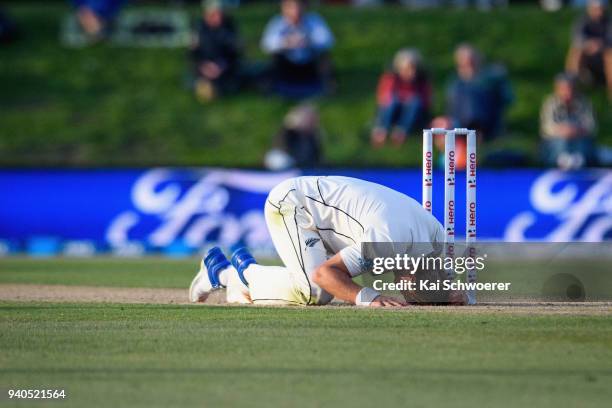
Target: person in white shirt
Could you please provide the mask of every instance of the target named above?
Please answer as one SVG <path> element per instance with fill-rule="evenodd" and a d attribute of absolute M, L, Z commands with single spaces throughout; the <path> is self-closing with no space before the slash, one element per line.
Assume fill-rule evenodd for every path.
<path fill-rule="evenodd" d="M 283 267 L 258 265 L 245 248 L 237 249 L 231 258 L 231 264 L 218 248 L 213 248 L 202 262 L 202 268 L 192 283 L 190 290 L 190 301 L 204 301 L 214 287 L 227 287 L 227 301 L 233 303 L 321 305 L 329 303 L 333 298 L 355 304 L 370 306 L 402 306 L 404 302 L 380 295 L 370 288 L 364 288 L 353 282 L 353 278 L 365 272 L 368 264 L 362 253 L 362 242 L 419 243 L 419 252 L 424 251 L 423 242 L 433 253 L 444 239 L 443 226 L 414 199 L 384 186 L 354 178 L 335 176 L 308 176 L 289 179 L 281 183 L 270 192 L 265 205 L 266 222 L 275 247 L 284 264 Z"/>

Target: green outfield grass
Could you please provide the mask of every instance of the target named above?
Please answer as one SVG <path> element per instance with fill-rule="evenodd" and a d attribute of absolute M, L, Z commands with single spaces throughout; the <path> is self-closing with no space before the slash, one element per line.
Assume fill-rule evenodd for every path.
<path fill-rule="evenodd" d="M 20 42 L 0 49 L 0 165 L 38 166 L 43 165 L 111 166 L 186 165 L 259 166 L 290 104 L 279 99 L 247 91 L 207 105 L 199 104 L 185 87 L 185 76 L 188 70 L 185 49 L 127 49 L 103 45 L 82 49 L 66 49 L 59 44 L 60 20 L 70 12 L 67 2 L 13 1 L 5 6 L 22 27 L 23 37 Z M 490 59 L 507 65 L 516 95 L 516 102 L 509 112 L 507 137 L 488 148 L 510 148 L 522 150 L 533 160 L 537 157 L 539 107 L 543 99 L 551 90 L 553 76 L 563 68 L 572 22 L 578 13 L 569 9 L 556 13 L 546 13 L 534 4 L 489 12 L 446 10 L 413 11 L 398 7 L 357 9 L 348 7 L 323 7 L 318 9 L 328 21 L 338 40 L 333 54 L 338 80 L 338 93 L 320 100 L 327 163 L 336 166 L 417 166 L 420 159 L 420 148 L 414 137 L 401 149 L 387 148 L 372 152 L 365 137 L 375 109 L 374 92 L 378 76 L 399 47 L 412 46 L 420 48 L 425 56 L 434 81 L 436 113 L 442 113 L 444 86 L 453 69 L 452 50 L 459 42 L 470 41 L 480 47 Z M 261 33 L 270 16 L 277 12 L 276 5 L 241 6 L 235 15 L 245 42 L 246 55 L 250 63 L 260 64 L 266 61 L 259 48 Z M 590 90 L 600 122 L 599 142 L 612 144 L 612 117 L 604 91 Z M 189 7 L 192 17 L 197 16 L 197 7 Z"/>
<path fill-rule="evenodd" d="M 6 400 L 7 388 L 65 388 L 69 398 L 56 406 L 88 407 L 107 406 L 155 407 L 182 406 L 212 406 L 287 407 L 340 406 L 363 407 L 380 406 L 527 407 L 602 407 L 612 399 L 612 322 L 609 315 L 587 316 L 496 313 L 492 311 L 465 311 L 413 309 L 398 311 L 345 308 L 270 308 L 143 305 L 24 303 L 0 301 L 0 405 L 29 406 Z M 164 260 L 153 258 L 134 260 L 100 258 L 91 260 L 52 259 L 36 260 L 8 258 L 0 260 L 0 283 L 66 284 L 139 287 L 187 287 L 198 260 Z"/>
<path fill-rule="evenodd" d="M 609 317 L 543 316 L 447 313 L 415 310 L 411 312 L 317 308 L 272 308 L 0 303 L 0 383 L 3 388 L 65 388 L 69 399 L 56 406 L 130 406 L 134 407 L 205 406 L 291 407 L 336 406 L 366 407 L 379 406 L 528 407 L 604 407 L 612 397 L 612 327 Z"/>
<path fill-rule="evenodd" d="M 126 259 L 105 257 L 89 259 L 69 259 L 63 258 L 45 259 L 12 258 L 0 259 L 0 283 L 25 283 L 71 285 L 124 287 L 167 288 L 186 288 L 199 268 L 199 259 L 193 258 L 176 260 L 160 258 Z"/>

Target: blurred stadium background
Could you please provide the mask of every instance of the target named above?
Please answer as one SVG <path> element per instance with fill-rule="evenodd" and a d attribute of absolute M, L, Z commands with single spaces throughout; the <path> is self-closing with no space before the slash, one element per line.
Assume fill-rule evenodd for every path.
<path fill-rule="evenodd" d="M 598 161 L 549 169 L 541 159 L 540 111 L 544 98 L 553 92 L 553 77 L 564 70 L 574 22 L 582 15 L 585 2 L 484 1 L 324 2 L 307 5 L 323 17 L 336 39 L 329 53 L 334 84 L 326 92 L 306 99 L 316 118 L 320 147 L 317 159 L 297 169 L 281 153 L 281 164 L 268 171 L 270 152 L 277 153 L 279 135 L 291 120 L 283 117 L 303 101 L 280 96 L 261 85 L 271 58 L 259 46 L 266 24 L 280 9 L 277 1 L 234 1 L 223 5 L 239 30 L 245 79 L 240 88 L 213 98 L 202 98 L 194 84 L 190 46 L 202 7 L 199 1 L 127 1 L 115 17 L 114 29 L 92 38 L 79 33 L 74 1 L 4 1 L 1 7 L 4 37 L 0 52 L 0 255 L 14 254 L 88 256 L 101 253 L 136 256 L 148 253 L 187 257 L 216 242 L 228 247 L 242 242 L 267 254 L 273 254 L 261 212 L 266 193 L 281 178 L 299 174 L 345 174 L 383 183 L 420 199 L 420 144 L 419 133 L 410 134 L 401 146 L 371 147 L 370 134 L 377 108 L 377 82 L 400 48 L 418 48 L 433 87 L 432 118 L 445 114 L 447 87 L 455 69 L 453 55 L 456 45 L 470 42 L 488 61 L 504 67 L 513 95 L 500 134 L 479 144 L 479 237 L 492 240 L 598 241 L 612 238 L 612 173 L 609 168 L 612 143 L 612 112 L 606 86 L 581 85 L 584 97 L 591 102 L 598 127 L 593 133 Z M 464 202 L 458 190 L 457 203 Z"/>

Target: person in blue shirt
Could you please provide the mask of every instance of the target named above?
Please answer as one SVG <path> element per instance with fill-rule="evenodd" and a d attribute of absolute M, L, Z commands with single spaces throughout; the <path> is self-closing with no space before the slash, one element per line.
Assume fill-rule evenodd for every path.
<path fill-rule="evenodd" d="M 281 0 L 281 14 L 272 18 L 266 26 L 261 42 L 261 46 L 264 52 L 272 56 L 271 81 L 273 90 L 285 96 L 298 98 L 311 96 L 326 91 L 331 81 L 331 66 L 328 55 L 334 44 L 334 36 L 323 18 L 315 13 L 306 11 L 303 0 Z"/>
<path fill-rule="evenodd" d="M 71 0 L 76 12 L 78 21 L 85 34 L 92 37 L 103 37 L 108 31 L 110 25 L 119 12 L 126 0 Z"/>

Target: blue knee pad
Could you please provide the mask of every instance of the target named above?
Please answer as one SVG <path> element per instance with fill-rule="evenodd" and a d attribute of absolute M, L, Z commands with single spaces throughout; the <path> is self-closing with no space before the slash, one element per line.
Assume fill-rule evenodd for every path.
<path fill-rule="evenodd" d="M 250 264 L 256 264 L 256 261 L 252 254 L 249 252 L 247 248 L 243 247 L 236 250 L 232 255 L 231 260 L 231 264 L 235 267 L 242 282 L 248 287 L 248 283 L 244 276 L 244 272 Z"/>

